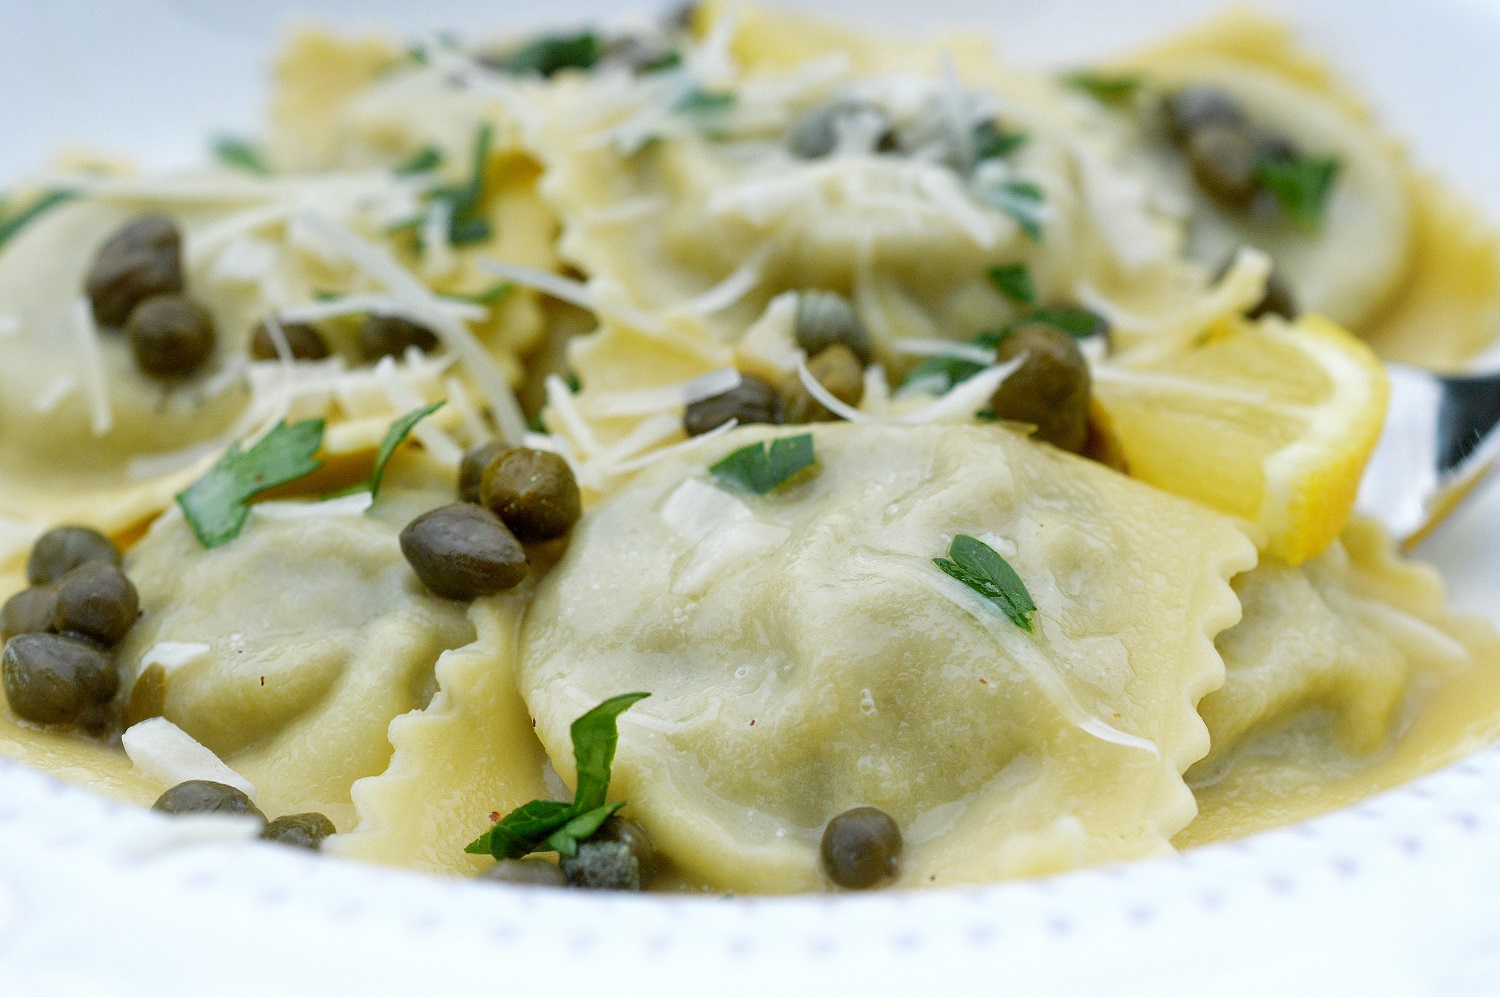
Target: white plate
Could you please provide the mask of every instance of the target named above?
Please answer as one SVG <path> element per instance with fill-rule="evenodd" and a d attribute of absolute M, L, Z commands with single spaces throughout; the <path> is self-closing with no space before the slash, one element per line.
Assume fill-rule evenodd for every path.
<path fill-rule="evenodd" d="M 161 819 L 75 790 L 9 764 L 0 765 L 0 993 L 553 993 L 920 993 L 957 985 L 984 993 L 1493 994 L 1500 979 L 1500 752 L 1490 751 L 1426 780 L 1309 824 L 1173 858 L 973 891 L 768 900 L 613 897 L 505 889 L 371 869 L 261 845 L 142 850 L 160 835 Z M 0 5 L 0 178 L 36 170 L 59 145 L 88 143 L 166 166 L 200 159 L 207 135 L 254 127 L 265 60 L 280 27 L 292 14 L 417 31 L 459 26 L 471 31 L 533 24 L 550 13 L 546 5 L 482 0 L 5 0 Z M 1386 123 L 1452 180 L 1500 217 L 1500 58 L 1500 2 L 1359 0 L 1275 3 L 1373 99 Z M 911 9 L 907 0 L 830 0 L 823 8 L 899 26 L 992 25 L 1008 54 L 1024 61 L 1069 61 L 1148 38 L 1218 5 L 1197 0 L 1126 4 L 1116 0 L 947 0 Z M 1422 551 L 1449 577 L 1457 606 L 1500 618 L 1500 491 L 1492 488 Z M 559 15 L 576 22 L 623 9 L 602 0 L 579 0 Z"/>

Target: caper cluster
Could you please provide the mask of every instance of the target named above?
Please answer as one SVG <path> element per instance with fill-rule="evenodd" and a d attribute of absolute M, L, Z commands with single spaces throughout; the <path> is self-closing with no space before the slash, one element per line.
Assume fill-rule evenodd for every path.
<path fill-rule="evenodd" d="M 157 811 L 175 815 L 198 814 L 222 814 L 253 817 L 262 824 L 260 839 L 314 851 L 320 850 L 323 841 L 337 831 L 331 820 L 321 813 L 313 812 L 285 815 L 269 821 L 265 815 L 243 791 L 221 783 L 204 780 L 191 780 L 174 786 L 161 795 L 151 808 Z"/>
<path fill-rule="evenodd" d="M 357 341 L 358 354 L 367 362 L 374 363 L 387 356 L 401 358 L 412 347 L 429 354 L 438 347 L 440 340 L 431 329 L 402 317 L 370 313 L 363 318 Z M 275 322 L 274 327 L 280 334 L 286 351 L 292 361 L 314 361 L 326 359 L 332 351 L 324 335 L 312 324 L 292 322 Z M 251 358 L 260 361 L 273 361 L 283 358 L 270 320 L 262 320 L 252 332 L 249 349 Z"/>
<path fill-rule="evenodd" d="M 459 502 L 434 509 L 414 519 L 401 533 L 400 542 L 404 555 L 420 579 L 437 595 L 456 600 L 469 600 L 512 588 L 525 578 L 530 566 L 524 544 L 538 544 L 563 538 L 582 515 L 581 493 L 568 463 L 553 452 L 488 443 L 471 448 L 460 463 Z"/>
<path fill-rule="evenodd" d="M 563 857 L 556 864 L 541 858 L 501 859 L 480 874 L 482 879 L 526 886 L 569 886 L 586 889 L 635 891 L 647 888 L 657 870 L 657 852 L 649 835 L 639 824 L 626 818 L 612 816 L 603 823 L 595 834 L 579 845 L 576 855 Z"/>
<path fill-rule="evenodd" d="M 44 533 L 33 546 L 28 563 L 29 588 L 13 596 L 0 609 L 0 628 L 6 641 L 0 665 L 6 699 L 15 717 L 49 726 L 75 724 L 92 730 L 103 726 L 120 684 L 120 675 L 109 653 L 127 634 L 139 615 L 137 590 L 121 570 L 121 551 L 104 534 L 83 526 L 61 526 Z"/>
<path fill-rule="evenodd" d="M 155 212 L 132 220 L 103 243 L 85 279 L 85 288 L 96 322 L 102 330 L 123 330 L 141 372 L 162 380 L 173 380 L 195 374 L 209 358 L 217 338 L 212 315 L 184 295 L 185 281 L 181 255 L 181 234 L 172 219 Z"/>
<path fill-rule="evenodd" d="M 863 399 L 865 367 L 873 360 L 873 344 L 866 328 L 850 304 L 839 294 L 823 291 L 803 291 L 797 297 L 794 336 L 798 346 L 807 354 L 809 373 L 836 398 L 855 407 Z M 786 377 L 779 386 L 752 374 L 742 373 L 740 385 L 729 391 L 688 405 L 684 413 L 683 428 L 690 437 L 706 433 L 733 419 L 739 424 L 798 424 L 837 420 L 837 416 L 809 393 L 796 373 Z"/>

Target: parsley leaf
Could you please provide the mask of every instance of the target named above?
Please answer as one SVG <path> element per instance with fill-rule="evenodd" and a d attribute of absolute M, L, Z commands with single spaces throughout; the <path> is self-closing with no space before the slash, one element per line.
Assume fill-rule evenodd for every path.
<path fill-rule="evenodd" d="M 714 115 L 726 112 L 734 106 L 737 99 L 735 93 L 728 91 L 715 91 L 695 88 L 683 96 L 673 108 L 681 113 L 700 115 Z"/>
<path fill-rule="evenodd" d="M 487 122 L 480 126 L 476 136 L 469 179 L 463 185 L 440 187 L 431 194 L 432 201 L 446 201 L 451 209 L 449 240 L 456 246 L 487 240 L 491 233 L 490 222 L 481 214 L 488 157 L 493 138 L 493 127 Z"/>
<path fill-rule="evenodd" d="M 710 472 L 721 481 L 763 495 L 774 491 L 796 474 L 815 463 L 813 438 L 810 433 L 780 438 L 769 443 L 759 442 L 735 450 L 710 467 Z"/>
<path fill-rule="evenodd" d="M 1005 157 L 1018 150 L 1030 141 L 1029 133 L 1006 131 L 997 121 L 984 121 L 974 127 L 973 134 L 974 151 L 976 161 Z"/>
<path fill-rule="evenodd" d="M 1108 74 L 1089 71 L 1080 71 L 1064 77 L 1063 82 L 1069 87 L 1086 94 L 1099 102 L 1112 105 L 1122 105 L 1128 103 L 1139 91 L 1146 81 L 1142 76 L 1134 74 Z"/>
<path fill-rule="evenodd" d="M 1075 339 L 1085 339 L 1100 334 L 1107 329 L 1107 325 L 1101 317 L 1092 311 L 1083 308 L 1064 306 L 1039 309 L 1030 315 L 1028 321 L 1044 323 L 1056 327 Z"/>
<path fill-rule="evenodd" d="M 1034 284 L 1026 264 L 1017 263 L 1009 265 L 992 267 L 989 272 L 989 278 L 1001 293 L 1012 302 L 1028 306 L 1035 304 L 1036 296 Z"/>
<path fill-rule="evenodd" d="M 920 382 L 932 382 L 931 386 L 938 395 L 945 394 L 955 386 L 973 377 L 983 370 L 983 366 L 971 360 L 949 354 L 927 357 L 908 374 L 898 389 L 903 390 Z"/>
<path fill-rule="evenodd" d="M 394 168 L 394 172 L 398 175 L 412 175 L 432 171 L 441 166 L 445 160 L 443 152 L 435 146 L 428 145 L 419 150 L 403 163 Z"/>
<path fill-rule="evenodd" d="M 590 69 L 598 62 L 602 54 L 602 48 L 598 36 L 590 31 L 577 34 L 539 37 L 499 60 L 497 67 L 517 75 L 533 73 L 549 77 L 565 69 Z"/>
<path fill-rule="evenodd" d="M 515 286 L 509 282 L 502 281 L 481 292 L 473 294 L 444 294 L 439 296 L 446 299 L 465 302 L 483 306 L 492 306 L 513 292 Z"/>
<path fill-rule="evenodd" d="M 26 207 L 7 217 L 0 216 L 0 247 L 4 245 L 28 224 L 50 209 L 76 197 L 77 193 L 67 190 L 53 189 L 45 192 Z M 0 203 L 0 210 L 10 202 Z"/>
<path fill-rule="evenodd" d="M 272 171 L 261 148 L 251 141 L 231 136 L 222 136 L 213 142 L 213 154 L 224 164 L 241 170 L 256 176 L 265 177 L 270 176 Z"/>
<path fill-rule="evenodd" d="M 991 204 L 1012 218 L 1032 241 L 1041 241 L 1044 194 L 1039 185 L 1026 181 L 1012 181 L 986 191 Z"/>
<path fill-rule="evenodd" d="M 1037 608 L 1021 579 L 1003 557 L 983 542 L 969 535 L 959 534 L 952 541 L 947 558 L 935 558 L 933 563 L 947 574 L 992 602 L 1017 626 L 1029 633 L 1034 631 L 1032 616 Z"/>
<path fill-rule="evenodd" d="M 432 404 L 412 411 L 394 421 L 383 438 L 376 457 L 369 482 L 369 488 L 372 498 L 377 496 L 387 464 L 397 449 L 418 423 L 444 406 L 445 401 L 441 400 Z"/>
<path fill-rule="evenodd" d="M 632 693 L 613 697 L 576 719 L 570 729 L 577 773 L 575 794 L 573 803 L 539 800 L 525 804 L 498 822 L 464 849 L 471 854 L 489 854 L 498 859 L 519 858 L 539 850 L 552 850 L 566 856 L 576 855 L 578 844 L 592 836 L 608 817 L 626 805 L 623 801 L 609 804 L 606 800 L 618 738 L 617 717 L 650 693 Z"/>
<path fill-rule="evenodd" d="M 323 465 L 314 456 L 322 445 L 324 426 L 323 419 L 308 419 L 291 425 L 281 422 L 259 441 L 244 452 L 235 442 L 210 470 L 175 498 L 191 528 L 204 547 L 212 548 L 232 540 L 241 530 L 248 516 L 248 500 L 264 491 L 308 475 Z"/>
<path fill-rule="evenodd" d="M 1327 202 L 1341 170 L 1341 162 L 1333 156 L 1299 156 L 1290 159 L 1262 157 L 1256 165 L 1256 177 L 1276 199 L 1291 220 L 1298 225 L 1307 228 L 1316 228 L 1321 224 Z"/>

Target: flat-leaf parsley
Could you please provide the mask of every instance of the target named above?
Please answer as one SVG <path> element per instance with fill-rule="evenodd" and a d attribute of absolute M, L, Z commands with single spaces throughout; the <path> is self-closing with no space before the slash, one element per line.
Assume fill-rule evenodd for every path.
<path fill-rule="evenodd" d="M 1032 616 L 1037 608 L 1020 577 L 1002 556 L 980 540 L 965 534 L 959 534 L 951 542 L 947 558 L 934 558 L 934 563 L 944 572 L 996 605 L 1017 626 L 1029 633 L 1033 632 Z"/>
<path fill-rule="evenodd" d="M 811 434 L 802 434 L 796 436 L 779 438 L 769 443 L 759 442 L 735 450 L 710 467 L 710 472 L 721 481 L 740 487 L 757 494 L 769 494 L 795 475 L 815 463 L 814 446 Z"/>
<path fill-rule="evenodd" d="M 289 425 L 283 421 L 247 450 L 242 450 L 238 441 L 200 478 L 175 497 L 189 525 L 204 547 L 212 548 L 232 540 L 243 528 L 249 513 L 248 502 L 262 492 L 308 475 L 323 465 L 314 456 L 322 445 L 325 424 L 323 419 L 308 419 Z"/>

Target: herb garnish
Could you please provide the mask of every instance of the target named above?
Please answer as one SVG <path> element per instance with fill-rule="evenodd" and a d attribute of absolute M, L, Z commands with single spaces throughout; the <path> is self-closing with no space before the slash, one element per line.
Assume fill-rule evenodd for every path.
<path fill-rule="evenodd" d="M 942 354 L 926 358 L 907 375 L 898 390 L 906 389 L 910 385 L 931 380 L 935 382 L 941 379 L 942 383 L 933 385 L 938 388 L 937 395 L 945 394 L 957 385 L 975 376 L 984 370 L 984 366 L 972 360 L 950 354 Z"/>
<path fill-rule="evenodd" d="M 373 500 L 378 493 L 387 464 L 397 449 L 418 423 L 444 406 L 445 401 L 441 400 L 432 404 L 412 411 L 394 421 L 385 435 L 380 446 L 373 466 L 368 488 Z"/>
<path fill-rule="evenodd" d="M 1316 228 L 1321 224 L 1328 199 L 1341 170 L 1341 162 L 1334 156 L 1298 156 L 1290 158 L 1263 157 L 1256 163 L 1256 178 L 1274 197 L 1292 221 L 1305 228 Z"/>
<path fill-rule="evenodd" d="M 728 91 L 715 91 L 695 88 L 683 96 L 674 106 L 675 110 L 683 113 L 699 115 L 714 115 L 724 113 L 733 107 L 737 99 L 735 93 Z"/>
<path fill-rule="evenodd" d="M 451 300 L 465 302 L 483 306 L 492 306 L 513 292 L 515 286 L 509 282 L 502 281 L 481 292 L 473 294 L 443 294 L 439 297 Z"/>
<path fill-rule="evenodd" d="M 1100 333 L 1105 324 L 1099 315 L 1087 309 L 1067 306 L 1057 306 L 1037 310 L 1030 315 L 1028 321 L 1038 322 L 1054 326 L 1075 339 L 1085 339 Z"/>
<path fill-rule="evenodd" d="M 68 190 L 52 189 L 43 193 L 26 207 L 7 217 L 0 213 L 0 246 L 3 246 L 23 228 L 42 214 L 54 207 L 76 197 L 76 192 Z M 10 202 L 0 203 L 0 211 Z"/>
<path fill-rule="evenodd" d="M 261 148 L 251 141 L 231 136 L 222 136 L 213 142 L 213 153 L 223 164 L 260 177 L 269 177 L 272 171 Z"/>
<path fill-rule="evenodd" d="M 953 539 L 946 558 L 934 558 L 933 563 L 950 576 L 993 603 L 1017 626 L 1029 633 L 1034 631 L 1032 616 L 1037 608 L 1021 579 L 1003 557 L 982 541 L 965 534 L 959 534 Z"/>
<path fill-rule="evenodd" d="M 497 61 L 497 67 L 517 75 L 534 72 L 548 78 L 563 69 L 590 69 L 600 60 L 602 49 L 598 36 L 590 31 L 574 35 L 545 36 L 536 39 Z"/>
<path fill-rule="evenodd" d="M 481 214 L 488 157 L 493 137 L 493 129 L 487 121 L 477 131 L 469 179 L 462 185 L 441 187 L 431 193 L 432 202 L 446 202 L 451 210 L 449 241 L 456 246 L 484 241 L 491 235 L 490 222 Z"/>
<path fill-rule="evenodd" d="M 1030 137 L 1028 133 L 1007 131 L 996 121 L 983 121 L 974 127 L 973 132 L 974 153 L 976 161 L 1005 157 L 1018 150 L 1029 142 Z"/>
<path fill-rule="evenodd" d="M 443 152 L 435 146 L 428 145 L 419 150 L 403 163 L 394 168 L 395 174 L 404 176 L 429 172 L 441 166 L 445 160 Z"/>
<path fill-rule="evenodd" d="M 577 775 L 573 803 L 537 799 L 510 813 L 464 849 L 467 853 L 493 855 L 496 859 L 519 858 L 536 851 L 555 851 L 564 856 L 576 855 L 579 843 L 588 839 L 612 815 L 627 804 L 623 801 L 612 804 L 605 803 L 618 739 L 617 716 L 651 694 L 640 692 L 612 697 L 575 720 L 570 729 Z"/>
<path fill-rule="evenodd" d="M 799 472 L 815 463 L 813 438 L 810 433 L 779 438 L 769 443 L 759 442 L 735 450 L 710 467 L 710 472 L 721 481 L 763 495 L 774 491 Z"/>
<path fill-rule="evenodd" d="M 1035 241 L 1041 242 L 1044 193 L 1039 186 L 1028 181 L 1012 181 L 986 191 L 987 195 L 993 206 L 1002 211 L 1014 220 L 1028 237 Z"/>
<path fill-rule="evenodd" d="M 1036 298 L 1035 287 L 1028 269 L 1025 264 L 1018 263 L 1008 265 L 992 267 L 989 272 L 990 280 L 1004 296 L 1014 303 L 1025 305 L 1034 305 Z"/>
<path fill-rule="evenodd" d="M 1121 105 L 1130 101 L 1139 91 L 1146 81 L 1142 76 L 1134 74 L 1108 74 L 1089 71 L 1080 71 L 1064 77 L 1063 81 L 1066 86 L 1084 93 L 1102 103 L 1113 105 Z"/>
<path fill-rule="evenodd" d="M 241 531 L 249 514 L 248 501 L 268 489 L 303 477 L 323 466 L 314 456 L 322 445 L 325 424 L 323 419 L 308 419 L 289 425 L 283 421 L 247 450 L 242 450 L 238 441 L 200 478 L 175 497 L 188 523 L 204 547 L 213 548 L 231 540 Z"/>

